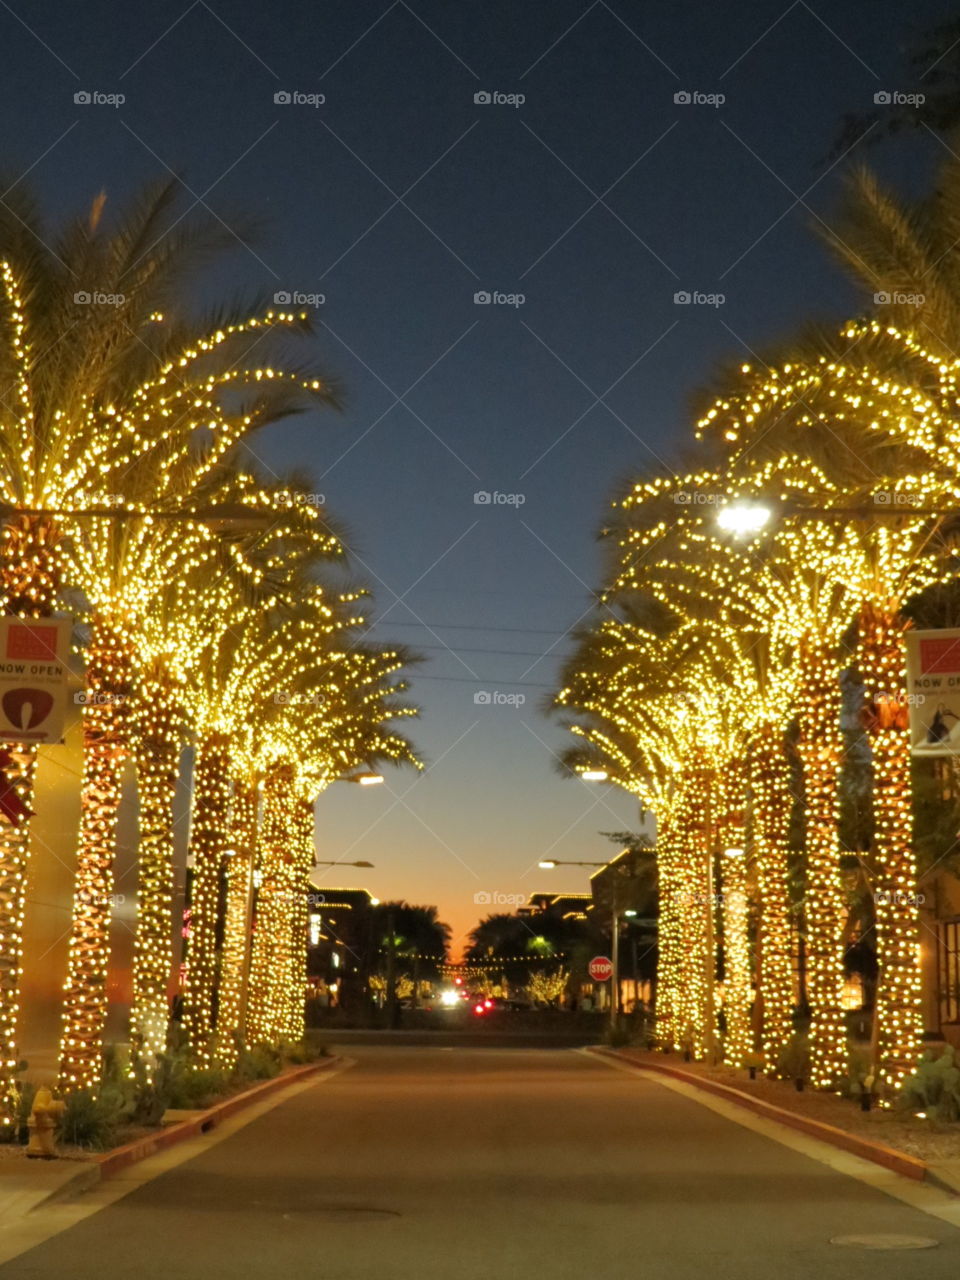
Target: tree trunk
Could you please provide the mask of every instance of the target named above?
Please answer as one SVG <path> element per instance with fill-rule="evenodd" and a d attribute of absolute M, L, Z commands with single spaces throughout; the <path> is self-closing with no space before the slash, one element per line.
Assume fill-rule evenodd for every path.
<path fill-rule="evenodd" d="M 264 784 L 263 811 L 257 855 L 257 867 L 260 878 L 253 937 L 248 1024 L 251 1043 L 275 1043 L 284 1037 L 286 1017 L 284 997 L 292 970 L 292 934 L 289 911 L 293 890 L 292 815 L 295 802 L 293 769 L 289 765 L 275 764 L 267 773 Z"/>
<path fill-rule="evenodd" d="M 730 1066 L 744 1067 L 746 1058 L 753 1048 L 750 1010 L 752 991 L 752 971 L 749 934 L 749 908 L 746 857 L 724 858 L 723 875 L 724 1009 L 726 1030 L 724 1044 L 724 1059 Z"/>
<path fill-rule="evenodd" d="M 132 679 L 132 646 L 122 630 L 101 616 L 93 620 L 87 653 L 86 698 L 83 708 L 83 775 L 81 785 L 81 810 L 73 906 L 64 999 L 59 1084 L 61 1091 L 96 1088 L 99 1083 L 107 1008 L 107 980 L 110 952 L 110 925 L 117 826 L 122 793 L 123 762 L 126 758 L 129 702 Z"/>
<path fill-rule="evenodd" d="M 657 940 L 658 944 L 655 1004 L 655 1020 L 657 1041 L 663 1049 L 679 1049 L 679 1028 L 677 1022 L 678 946 L 680 925 L 676 861 L 677 857 L 676 829 L 671 811 L 664 807 L 657 815 L 657 887 L 659 907 Z"/>
<path fill-rule="evenodd" d="M 234 781 L 226 903 L 218 1017 L 217 1061 L 223 1067 L 232 1067 L 236 1062 L 240 1045 L 246 1043 L 245 1022 L 250 956 L 251 905 L 257 824 L 258 795 L 255 783 Z"/>
<path fill-rule="evenodd" d="M 28 816 L 15 823 L 0 817 L 0 1122 L 5 1128 L 14 1122 L 16 1068 L 18 1061 L 18 1018 L 21 996 L 24 909 L 29 857 L 30 824 Z M 25 517 L 0 525 L 0 596 L 4 613 L 27 618 L 48 616 L 54 612 L 58 591 L 59 567 L 56 550 L 57 533 L 52 526 L 35 518 Z M 7 744 L 10 759 L 2 773 L 28 811 L 32 806 L 38 751 L 37 744 Z"/>
<path fill-rule="evenodd" d="M 838 662 L 833 649 L 808 639 L 801 651 L 802 676 L 798 710 L 801 731 L 798 749 L 804 766 L 806 870 L 804 909 L 806 932 L 807 989 L 811 1012 L 810 1042 L 811 1082 L 817 1088 L 835 1089 L 847 1070 L 847 1042 L 845 1021 L 840 1002 L 843 977 L 843 943 L 841 931 L 844 912 L 839 867 L 839 780 L 842 746 L 840 727 L 840 690 Z"/>
<path fill-rule="evenodd" d="M 192 863 L 190 906 L 190 934 L 187 948 L 183 1019 L 191 1050 L 199 1064 L 209 1067 L 214 1054 L 215 1006 L 218 971 L 217 940 L 221 874 L 227 845 L 230 792 L 229 738 L 223 733 L 208 733 L 197 742 L 194 764 L 190 852 Z"/>
<path fill-rule="evenodd" d="M 866 705 L 864 718 L 870 737 L 873 759 L 873 827 L 872 856 L 878 974 L 875 999 L 876 1053 L 874 1062 L 875 1092 L 892 1094 L 915 1068 L 921 1048 L 923 1025 L 919 963 L 920 933 L 916 861 L 912 845 L 912 829 L 909 722 L 906 699 L 905 622 L 893 603 L 881 608 L 868 602 L 861 609 L 858 664 L 865 687 Z"/>
<path fill-rule="evenodd" d="M 174 831 L 174 803 L 178 779 L 183 727 L 182 714 L 171 679 L 159 664 L 143 675 L 136 693 L 132 713 L 139 813 L 137 924 L 134 960 L 134 990 L 130 1034 L 151 1072 L 157 1055 L 166 1050 L 170 1010 L 170 990 L 173 971 Z"/>
<path fill-rule="evenodd" d="M 762 1009 L 762 1043 L 768 1071 L 776 1072 L 776 1063 L 793 1032 L 794 984 L 791 948 L 788 836 L 792 798 L 782 730 L 773 724 L 765 724 L 758 731 L 749 746 L 749 778 L 752 801 L 752 836 L 759 888 L 758 999 Z"/>

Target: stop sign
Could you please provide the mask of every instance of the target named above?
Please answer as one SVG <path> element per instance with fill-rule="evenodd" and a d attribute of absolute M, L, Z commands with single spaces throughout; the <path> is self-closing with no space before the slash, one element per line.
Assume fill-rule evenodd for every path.
<path fill-rule="evenodd" d="M 588 971 L 591 978 L 596 981 L 605 981 L 611 977 L 613 968 L 612 962 L 608 957 L 602 956 L 597 956 L 591 960 L 588 967 Z"/>

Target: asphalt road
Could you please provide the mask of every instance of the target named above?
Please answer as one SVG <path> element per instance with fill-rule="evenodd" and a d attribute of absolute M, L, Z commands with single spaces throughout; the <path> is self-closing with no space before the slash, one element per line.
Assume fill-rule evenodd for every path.
<path fill-rule="evenodd" d="M 0 1267 L 0 1279 L 41 1276 L 45 1280 L 238 1280 L 297 1277 L 331 1280 L 481 1280 L 544 1277 L 548 1280 L 704 1280 L 809 1280 L 811 1276 L 853 1280 L 955 1280 L 960 1273 L 960 1230 L 708 1110 L 655 1081 L 623 1073 L 569 1050 L 382 1048 L 351 1049 L 358 1065 L 309 1088 L 197 1155 Z M 829 1238 L 850 1233 L 897 1233 L 935 1238 L 939 1247 L 916 1252 L 881 1252 L 837 1247 Z"/>

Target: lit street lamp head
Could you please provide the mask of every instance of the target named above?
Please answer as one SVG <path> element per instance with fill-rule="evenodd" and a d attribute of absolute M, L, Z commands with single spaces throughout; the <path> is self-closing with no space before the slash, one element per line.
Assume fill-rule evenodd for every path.
<path fill-rule="evenodd" d="M 716 519 L 719 527 L 737 537 L 745 537 L 760 532 L 770 521 L 773 513 L 770 508 L 761 504 L 736 501 L 718 509 Z"/>
<path fill-rule="evenodd" d="M 554 869 L 557 865 L 556 861 L 552 860 L 542 860 L 538 862 L 539 869 Z"/>
<path fill-rule="evenodd" d="M 590 782 L 602 782 L 607 781 L 608 777 L 607 771 L 602 769 L 588 769 L 581 772 L 580 776 L 584 780 Z"/>

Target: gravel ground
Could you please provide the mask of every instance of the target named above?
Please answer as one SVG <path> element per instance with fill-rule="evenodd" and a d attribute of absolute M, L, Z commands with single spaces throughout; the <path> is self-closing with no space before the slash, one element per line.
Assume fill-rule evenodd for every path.
<path fill-rule="evenodd" d="M 798 1092 L 792 1082 L 775 1080 L 760 1076 L 752 1082 L 746 1070 L 736 1070 L 725 1066 L 711 1067 L 701 1063 L 683 1061 L 680 1056 L 630 1050 L 630 1056 L 640 1062 L 646 1061 L 675 1068 L 696 1076 L 705 1076 L 772 1104 L 886 1145 L 926 1161 L 960 1159 L 960 1125 L 941 1125 L 891 1110 L 860 1111 L 858 1103 L 835 1095 L 806 1090 Z"/>

